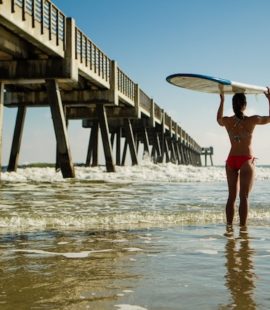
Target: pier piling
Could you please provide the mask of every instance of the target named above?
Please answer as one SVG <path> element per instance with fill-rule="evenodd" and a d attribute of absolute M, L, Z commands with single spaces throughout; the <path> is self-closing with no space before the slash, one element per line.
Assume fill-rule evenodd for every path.
<path fill-rule="evenodd" d="M 131 123 L 129 119 L 125 119 L 124 122 L 124 126 L 126 135 L 126 139 L 127 143 L 129 146 L 129 148 L 131 156 L 132 165 L 136 165 L 138 164 L 137 151 L 134 138 L 132 127 Z"/>
<path fill-rule="evenodd" d="M 104 104 L 98 104 L 96 108 L 99 122 L 100 126 L 101 134 L 103 142 L 103 146 L 104 150 L 105 160 L 107 171 L 108 172 L 115 172 L 115 166 L 113 158 L 112 149 L 109 136 L 109 131 L 107 117 L 105 108 Z"/>
<path fill-rule="evenodd" d="M 60 92 L 58 85 L 56 80 L 46 80 L 46 84 L 48 95 L 48 99 L 50 106 L 54 128 L 56 138 L 58 158 L 59 160 L 59 165 L 62 172 L 64 178 L 70 178 L 75 177 L 74 167 L 72 161 L 70 149 L 67 132 L 66 121 L 63 108 Z"/>
<path fill-rule="evenodd" d="M 94 167 L 98 166 L 98 138 L 99 124 L 97 120 L 96 119 L 93 123 L 93 127 L 91 129 L 88 147 L 86 162 L 86 166 L 90 166 Z M 92 160 L 92 165 L 91 163 Z"/>
<path fill-rule="evenodd" d="M 26 106 L 19 106 L 17 111 L 17 115 L 16 120 L 14 132 L 10 155 L 8 167 L 7 171 L 16 171 L 17 169 L 19 157 L 21 143 L 25 119 L 26 111 Z"/>

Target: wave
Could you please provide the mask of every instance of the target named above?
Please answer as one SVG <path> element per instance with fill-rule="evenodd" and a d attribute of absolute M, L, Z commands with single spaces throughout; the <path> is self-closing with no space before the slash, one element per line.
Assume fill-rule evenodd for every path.
<path fill-rule="evenodd" d="M 154 164 L 149 161 L 146 161 L 139 165 L 135 166 L 116 166 L 116 173 L 107 173 L 106 168 L 102 166 L 96 167 L 88 167 L 76 166 L 75 168 L 76 178 L 72 181 L 90 181 L 113 182 L 121 183 L 124 182 L 213 182 L 226 181 L 225 168 L 220 166 L 202 167 L 196 167 L 187 165 L 176 165 L 171 163 L 161 164 Z M 60 171 L 56 172 L 53 167 L 33 167 L 28 167 L 20 168 L 15 172 L 2 172 L 1 177 L 1 182 L 13 182 L 17 183 L 30 182 L 69 182 L 70 180 L 64 180 Z M 256 180 L 270 180 L 270 166 L 258 166 L 256 169 Z"/>
<path fill-rule="evenodd" d="M 69 231 L 117 230 L 128 229 L 139 229 L 166 228 L 176 226 L 180 227 L 188 225 L 197 226 L 212 224 L 225 224 L 225 219 L 224 208 L 216 208 L 212 211 L 201 209 L 194 212 L 179 212 L 167 213 L 159 211 L 155 212 L 128 212 L 115 214 L 101 215 L 91 215 L 81 216 L 77 214 L 64 214 L 41 216 L 32 214 L 28 216 L 19 214 L 4 217 L 0 217 L 0 233 L 9 232 L 38 231 L 54 230 Z M 270 211 L 266 209 L 259 209 L 257 208 L 249 211 L 249 225 L 264 226 L 269 226 L 270 222 Z M 236 215 L 235 223 L 239 222 Z"/>
<path fill-rule="evenodd" d="M 205 167 L 199 167 L 175 165 L 171 163 L 165 164 L 155 164 L 145 161 L 142 165 L 117 167 L 115 173 L 107 173 L 105 167 L 88 167 L 76 166 L 75 170 L 76 174 L 76 179 L 63 179 L 61 172 L 57 172 L 51 167 L 31 167 L 19 168 L 17 172 L 3 172 L 1 176 L 0 191 L 1 195 L 0 204 L 0 233 L 11 232 L 46 230 L 109 230 L 151 228 L 160 228 L 172 226 L 215 224 L 220 224 L 225 222 L 224 206 L 227 198 L 227 190 L 225 170 L 222 166 Z M 249 214 L 249 222 L 261 225 L 269 225 L 270 219 L 268 187 L 270 178 L 270 166 L 259 166 L 256 170 L 257 179 L 250 200 L 251 206 Z"/>

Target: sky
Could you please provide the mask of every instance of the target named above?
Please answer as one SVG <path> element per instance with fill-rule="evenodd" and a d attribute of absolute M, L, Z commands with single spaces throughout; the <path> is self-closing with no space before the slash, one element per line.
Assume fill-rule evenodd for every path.
<path fill-rule="evenodd" d="M 66 16 L 74 18 L 77 26 L 111 59 L 116 60 L 119 67 L 150 97 L 161 107 L 202 147 L 214 146 L 214 164 L 223 165 L 229 151 L 229 141 L 225 129 L 216 123 L 216 114 L 219 103 L 219 95 L 192 91 L 176 87 L 166 82 L 166 76 L 179 72 L 205 74 L 245 83 L 263 86 L 270 85 L 270 46 L 269 33 L 270 25 L 269 18 L 270 0 L 187 0 L 62 0 L 56 0 L 52 1 Z M 55 162 L 55 138 L 49 108 L 38 108 L 27 111 L 19 163 L 40 162 Z M 84 162 L 89 138 L 89 130 L 82 128 L 81 121 L 71 121 L 68 128 L 73 162 Z M 257 164 L 270 164 L 270 124 L 256 127 L 254 134 L 254 154 L 258 159 Z M 16 113 L 16 109 L 5 108 L 4 113 L 3 146 L 3 165 L 8 162 Z M 268 115 L 269 111 L 267 100 L 264 95 L 250 95 L 246 98 L 248 102 L 247 114 Z M 232 115 L 231 96 L 225 98 L 225 115 Z"/>

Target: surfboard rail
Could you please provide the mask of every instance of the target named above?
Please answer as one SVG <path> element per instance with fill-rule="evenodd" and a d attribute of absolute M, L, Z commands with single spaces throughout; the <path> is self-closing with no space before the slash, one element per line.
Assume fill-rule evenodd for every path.
<path fill-rule="evenodd" d="M 267 91 L 267 88 L 261 86 L 243 83 L 221 78 L 208 75 L 201 74 L 185 73 L 178 73 L 170 75 L 165 79 L 171 84 L 183 88 L 190 89 L 196 91 L 204 92 L 209 93 L 218 93 L 233 94 L 237 93 L 254 94 L 261 94 Z"/>

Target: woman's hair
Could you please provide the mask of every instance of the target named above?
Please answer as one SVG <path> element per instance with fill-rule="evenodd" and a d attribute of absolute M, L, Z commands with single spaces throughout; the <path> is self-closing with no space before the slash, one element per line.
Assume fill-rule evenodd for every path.
<path fill-rule="evenodd" d="M 243 107 L 245 107 L 247 103 L 246 101 L 246 97 L 244 93 L 237 93 L 233 96 L 232 100 L 233 110 L 237 118 L 242 119 L 244 118 Z"/>

